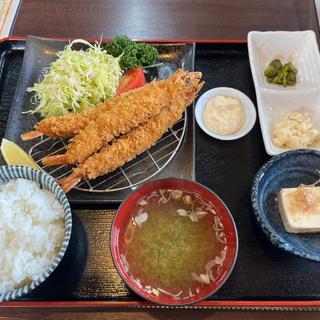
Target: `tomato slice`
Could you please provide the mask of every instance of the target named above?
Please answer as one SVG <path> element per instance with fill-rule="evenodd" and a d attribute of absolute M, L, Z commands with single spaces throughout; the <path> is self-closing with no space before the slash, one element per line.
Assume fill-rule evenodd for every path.
<path fill-rule="evenodd" d="M 146 84 L 146 81 L 144 73 L 142 68 L 138 67 L 135 67 L 124 74 L 121 79 L 118 87 L 116 91 L 117 96 L 123 93 L 128 91 L 142 86 Z"/>

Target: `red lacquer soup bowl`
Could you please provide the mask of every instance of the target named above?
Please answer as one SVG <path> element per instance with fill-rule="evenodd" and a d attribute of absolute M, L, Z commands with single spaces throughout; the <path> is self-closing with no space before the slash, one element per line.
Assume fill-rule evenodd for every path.
<path fill-rule="evenodd" d="M 111 251 L 114 263 L 121 277 L 134 292 L 143 298 L 149 301 L 165 305 L 185 305 L 194 303 L 207 298 L 218 290 L 223 285 L 230 275 L 233 269 L 237 257 L 238 247 L 238 239 L 236 227 L 234 221 L 230 212 L 221 199 L 213 192 L 204 186 L 195 182 L 181 179 L 171 178 L 161 180 L 153 181 L 144 185 L 129 195 L 119 208 L 117 213 L 114 219 L 111 231 Z M 164 291 L 155 290 L 138 279 L 138 281 L 130 272 L 130 267 L 125 258 L 125 231 L 127 230 L 128 224 L 132 222 L 137 211 L 137 207 L 142 203 L 143 199 L 148 199 L 149 195 L 160 193 L 160 190 L 171 190 L 166 192 L 173 192 L 172 190 L 182 190 L 186 194 L 192 195 L 204 203 L 205 208 L 211 211 L 212 218 L 208 216 L 207 220 L 215 235 L 223 242 L 223 259 L 214 260 L 220 265 L 215 267 L 215 275 L 210 274 L 209 281 L 207 275 L 200 274 L 201 280 L 204 276 L 205 286 L 202 282 L 196 290 L 191 291 L 189 295 L 179 296 L 179 294 L 169 294 Z M 206 265 L 206 272 L 209 273 Z"/>

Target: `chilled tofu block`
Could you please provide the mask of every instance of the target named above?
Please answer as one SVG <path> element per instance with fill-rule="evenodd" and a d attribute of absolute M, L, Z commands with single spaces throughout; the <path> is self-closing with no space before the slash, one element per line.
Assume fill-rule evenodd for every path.
<path fill-rule="evenodd" d="M 287 232 L 294 233 L 309 233 L 320 232 L 320 187 L 309 186 L 303 187 L 302 186 L 297 188 L 284 188 L 279 192 L 278 197 L 280 212 L 284 226 Z"/>

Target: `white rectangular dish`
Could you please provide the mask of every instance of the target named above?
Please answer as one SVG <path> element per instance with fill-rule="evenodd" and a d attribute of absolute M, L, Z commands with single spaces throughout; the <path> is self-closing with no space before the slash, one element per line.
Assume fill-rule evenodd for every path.
<path fill-rule="evenodd" d="M 266 151 L 271 156 L 287 151 L 286 149 L 280 149 L 273 144 L 271 136 L 271 131 L 272 127 L 276 121 L 287 112 L 308 112 L 317 124 L 320 124 L 320 116 L 319 112 L 320 104 L 320 55 L 315 35 L 313 31 L 306 31 L 288 32 L 284 31 L 272 32 L 263 32 L 253 31 L 248 33 L 248 48 L 250 64 L 257 97 L 259 119 Z M 291 61 L 296 67 L 298 71 L 297 82 L 294 86 L 289 86 L 285 87 L 278 85 L 268 83 L 264 75 L 264 71 L 272 60 L 278 58 L 284 63 Z M 314 146 L 311 148 L 320 150 L 320 146 Z"/>

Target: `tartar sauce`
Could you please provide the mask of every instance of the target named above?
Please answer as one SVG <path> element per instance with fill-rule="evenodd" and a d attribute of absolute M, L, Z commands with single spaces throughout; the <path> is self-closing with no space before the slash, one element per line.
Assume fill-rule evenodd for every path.
<path fill-rule="evenodd" d="M 209 100 L 205 106 L 204 110 L 202 115 L 204 124 L 208 129 L 214 133 L 221 135 L 229 135 L 234 133 L 240 129 L 244 125 L 245 113 L 244 108 L 240 101 L 236 98 L 221 96 L 216 96 Z"/>

